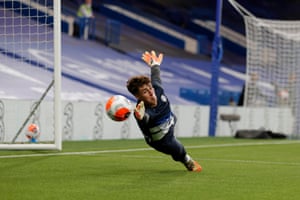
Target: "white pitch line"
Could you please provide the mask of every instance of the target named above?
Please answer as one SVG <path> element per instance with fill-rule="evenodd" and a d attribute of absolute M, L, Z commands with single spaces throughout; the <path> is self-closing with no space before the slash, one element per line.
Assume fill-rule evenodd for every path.
<path fill-rule="evenodd" d="M 111 150 L 106 150 L 94 151 L 76 152 L 65 152 L 59 153 L 61 152 L 56 153 L 52 153 L 36 154 L 32 154 L 14 155 L 8 155 L 0 156 L 0 159 L 5 158 L 16 158 L 33 157 L 40 157 L 53 156 L 57 156 L 74 155 L 88 155 L 97 154 L 112 153 L 127 152 L 131 152 L 144 151 L 153 150 L 149 148 L 137 148 L 135 149 L 129 149 Z"/>
<path fill-rule="evenodd" d="M 129 149 L 109 150 L 89 151 L 77 152 L 67 152 L 47 153 L 33 154 L 13 155 L 6 155 L 0 156 L 0 159 L 13 158 L 37 157 L 58 156 L 79 155 L 86 155 L 99 154 L 112 153 L 133 152 L 145 151 L 154 150 L 151 148 L 135 148 L 133 149 Z M 193 146 L 186 146 L 187 149 L 206 148 L 216 148 L 227 147 L 242 146 L 246 146 L 267 145 L 272 145 L 291 144 L 295 144 L 300 143 L 300 140 L 295 140 L 291 141 L 287 141 L 259 142 L 238 143 L 218 144 L 203 145 Z"/>
<path fill-rule="evenodd" d="M 300 144 L 300 140 L 288 140 L 286 141 L 281 141 L 263 142 L 253 142 L 237 143 L 219 144 L 212 144 L 196 146 L 190 146 L 186 147 L 191 149 L 194 148 L 209 148 L 222 147 L 226 147 L 243 146 L 248 146 L 265 145 L 273 145 L 290 144 Z"/>

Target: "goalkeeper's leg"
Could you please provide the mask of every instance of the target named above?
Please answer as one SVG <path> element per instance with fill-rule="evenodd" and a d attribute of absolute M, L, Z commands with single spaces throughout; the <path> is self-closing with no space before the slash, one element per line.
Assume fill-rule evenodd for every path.
<path fill-rule="evenodd" d="M 175 137 L 173 133 L 175 127 L 171 127 L 169 133 L 164 136 L 161 140 L 150 142 L 148 142 L 149 145 L 158 151 L 172 156 L 173 160 L 183 163 L 187 169 L 187 170 L 192 171 L 200 172 L 202 169 L 202 167 L 188 155 L 183 144 L 178 141 Z"/>

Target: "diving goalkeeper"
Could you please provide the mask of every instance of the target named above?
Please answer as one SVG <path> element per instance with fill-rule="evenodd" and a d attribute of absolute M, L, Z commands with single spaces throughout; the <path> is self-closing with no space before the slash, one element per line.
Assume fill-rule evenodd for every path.
<path fill-rule="evenodd" d="M 142 58 L 151 70 L 151 79 L 147 76 L 141 75 L 130 78 L 127 83 L 127 89 L 137 100 L 137 104 L 134 113 L 135 118 L 144 136 L 146 143 L 158 151 L 172 156 L 173 160 L 181 162 L 190 171 L 200 172 L 203 168 L 188 155 L 184 147 L 174 136 L 174 128 L 176 121 L 176 116 L 172 113 L 169 100 L 168 99 L 164 92 L 160 76 L 160 65 L 163 59 L 163 54 L 156 55 L 155 51 L 150 52 L 146 51 L 142 56 Z"/>

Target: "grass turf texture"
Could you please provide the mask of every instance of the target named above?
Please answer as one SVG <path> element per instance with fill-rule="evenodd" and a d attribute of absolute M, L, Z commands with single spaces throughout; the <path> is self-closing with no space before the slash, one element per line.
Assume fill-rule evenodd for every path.
<path fill-rule="evenodd" d="M 157 152 L 151 149 L 141 140 L 118 140 L 67 142 L 63 142 L 63 151 L 59 152 L 53 151 L 0 151 L 0 192 L 2 200 L 51 199 L 123 199 L 152 199 L 175 200 L 200 199 L 228 199 L 232 200 L 255 199 L 300 199 L 300 142 L 291 140 L 253 140 L 226 138 L 180 138 L 181 142 L 186 146 L 189 153 L 202 165 L 203 169 L 201 173 L 190 172 L 186 171 L 183 165 L 174 161 L 168 156 Z M 82 152 L 83 154 L 71 153 L 73 152 Z"/>

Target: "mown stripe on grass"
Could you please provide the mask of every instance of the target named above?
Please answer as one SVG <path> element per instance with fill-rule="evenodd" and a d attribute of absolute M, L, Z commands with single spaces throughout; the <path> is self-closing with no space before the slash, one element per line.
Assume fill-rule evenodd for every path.
<path fill-rule="evenodd" d="M 222 162 L 239 163 L 256 164 L 274 165 L 283 165 L 296 166 L 300 166 L 300 163 L 294 162 L 284 162 L 268 161 L 251 160 L 242 160 L 226 159 L 216 159 L 206 158 L 202 158 L 198 160 L 205 161 Z"/>
<path fill-rule="evenodd" d="M 202 158 L 198 157 L 200 158 L 194 158 L 198 161 L 205 161 L 222 162 L 237 163 L 254 164 L 277 165 L 281 165 L 296 166 L 300 166 L 300 163 L 296 162 L 283 162 L 269 161 L 251 160 L 244 160 L 236 159 L 238 160 L 233 159 L 229 159 L 207 158 Z M 142 155 L 121 155 L 121 157 L 128 158 L 142 158 L 140 159 L 149 158 L 153 158 L 158 159 L 165 158 L 165 156 L 152 156 L 146 155 L 148 156 Z"/>

